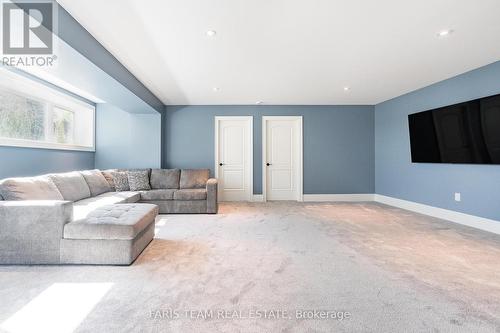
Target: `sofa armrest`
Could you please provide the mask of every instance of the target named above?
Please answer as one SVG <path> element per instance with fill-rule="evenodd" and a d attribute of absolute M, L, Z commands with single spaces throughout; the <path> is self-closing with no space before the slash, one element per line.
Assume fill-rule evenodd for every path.
<path fill-rule="evenodd" d="M 206 188 L 207 192 L 207 213 L 214 214 L 216 214 L 218 210 L 217 194 L 218 188 L 217 189 L 218 183 L 217 179 L 213 178 L 209 178 L 207 182 Z"/>
<path fill-rule="evenodd" d="M 0 263 L 57 263 L 59 260 L 59 243 L 63 236 L 63 229 L 65 224 L 71 221 L 73 212 L 73 203 L 70 201 L 36 200 L 31 201 L 0 201 Z"/>

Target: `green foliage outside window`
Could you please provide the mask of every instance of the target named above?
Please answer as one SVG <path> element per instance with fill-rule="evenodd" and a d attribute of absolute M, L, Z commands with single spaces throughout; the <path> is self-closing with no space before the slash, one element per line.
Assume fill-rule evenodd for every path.
<path fill-rule="evenodd" d="M 58 108 L 54 108 L 53 113 L 53 121 L 52 119 L 53 126 L 53 135 L 57 143 L 72 144 L 73 142 L 73 134 L 74 114 L 73 112 Z"/>
<path fill-rule="evenodd" d="M 20 96 L 14 94 L 6 91 L 0 90 L 0 137 L 5 137 L 9 138 L 33 140 L 45 140 L 45 103 Z"/>

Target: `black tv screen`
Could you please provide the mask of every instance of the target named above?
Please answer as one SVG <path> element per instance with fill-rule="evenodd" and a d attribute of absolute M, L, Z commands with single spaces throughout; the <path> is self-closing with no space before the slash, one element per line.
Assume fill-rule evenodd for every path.
<path fill-rule="evenodd" d="M 409 125 L 412 163 L 452 163 L 475 164 L 500 164 L 500 94 L 492 96 L 409 115 Z"/>

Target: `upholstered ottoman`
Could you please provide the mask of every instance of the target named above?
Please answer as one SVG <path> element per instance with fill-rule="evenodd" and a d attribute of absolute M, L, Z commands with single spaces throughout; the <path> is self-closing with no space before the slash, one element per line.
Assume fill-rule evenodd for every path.
<path fill-rule="evenodd" d="M 67 264 L 91 264 L 114 265 L 130 265 L 152 240 L 154 236 L 155 219 L 158 214 L 158 206 L 151 204 L 118 204 L 104 206 L 93 211 L 84 219 L 71 222 L 65 225 L 61 242 L 60 262 Z"/>

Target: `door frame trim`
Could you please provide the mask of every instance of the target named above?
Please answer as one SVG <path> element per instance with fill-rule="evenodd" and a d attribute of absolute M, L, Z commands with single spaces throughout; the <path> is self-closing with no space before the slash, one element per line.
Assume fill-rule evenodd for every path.
<path fill-rule="evenodd" d="M 296 191 L 296 195 L 297 201 L 301 202 L 304 200 L 303 197 L 303 116 L 262 116 L 262 185 L 263 201 L 266 202 L 267 200 L 267 173 L 266 169 L 267 149 L 267 120 L 289 120 L 298 122 L 299 127 L 298 136 L 299 146 L 295 147 L 299 162 L 297 168 L 298 166 L 298 182 Z"/>
<path fill-rule="evenodd" d="M 247 181 L 249 182 L 249 190 L 247 196 L 247 201 L 252 201 L 253 197 L 253 116 L 215 116 L 214 119 L 215 123 L 214 132 L 215 141 L 214 158 L 215 163 L 214 166 L 214 170 L 215 178 L 219 178 L 219 126 L 219 122 L 222 120 L 243 120 L 248 121 L 250 126 L 249 149 L 247 153 L 247 164 L 246 166 L 248 169 Z M 219 192 L 221 187 L 218 187 L 218 200 L 220 197 Z"/>

